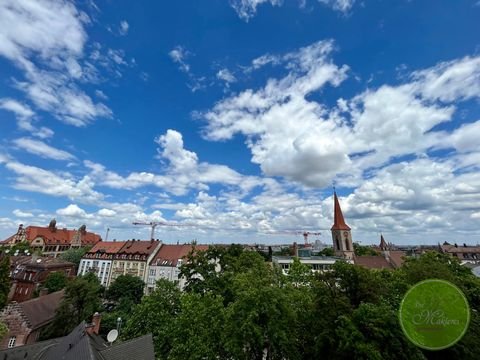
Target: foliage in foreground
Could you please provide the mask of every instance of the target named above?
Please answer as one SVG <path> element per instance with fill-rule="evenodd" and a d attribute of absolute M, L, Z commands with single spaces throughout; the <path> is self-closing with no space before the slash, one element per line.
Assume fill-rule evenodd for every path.
<path fill-rule="evenodd" d="M 402 269 L 393 271 L 375 271 L 342 263 L 336 263 L 332 271 L 313 276 L 307 267 L 296 261 L 287 276 L 263 261 L 260 255 L 234 247 L 230 248 L 213 247 L 192 257 L 182 268 L 182 275 L 187 278 L 186 291 L 182 293 L 169 281 L 159 281 L 155 292 L 136 305 L 121 335 L 125 340 L 148 333 L 153 334 L 157 359 L 264 359 L 346 359 L 415 359 L 448 358 L 475 359 L 480 352 L 480 345 L 477 340 L 480 334 L 480 320 L 477 313 L 480 307 L 480 281 L 455 260 L 442 254 L 428 253 L 418 259 L 409 259 Z M 421 350 L 410 343 L 403 334 L 398 323 L 398 310 L 401 299 L 411 285 L 427 278 L 439 278 L 451 281 L 464 291 L 473 310 L 470 328 L 464 338 L 452 348 L 434 353 Z"/>

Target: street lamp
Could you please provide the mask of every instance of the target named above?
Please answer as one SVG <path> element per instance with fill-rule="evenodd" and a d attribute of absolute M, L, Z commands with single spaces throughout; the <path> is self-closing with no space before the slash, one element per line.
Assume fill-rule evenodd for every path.
<path fill-rule="evenodd" d="M 120 317 L 118 317 L 117 320 L 117 330 L 119 334 L 120 332 L 122 322 L 122 318 Z"/>

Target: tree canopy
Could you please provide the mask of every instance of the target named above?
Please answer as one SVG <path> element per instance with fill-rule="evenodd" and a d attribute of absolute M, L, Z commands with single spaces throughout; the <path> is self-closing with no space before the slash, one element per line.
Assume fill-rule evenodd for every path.
<path fill-rule="evenodd" d="M 330 271 L 313 275 L 308 267 L 295 260 L 287 274 L 265 262 L 263 257 L 254 251 L 244 251 L 236 247 L 212 247 L 208 250 L 190 256 L 180 270 L 186 281 L 185 291 L 181 292 L 174 284 L 161 279 L 153 295 L 143 297 L 140 303 L 133 307 L 121 336 L 126 339 L 149 333 L 153 334 L 157 359 L 164 359 L 300 359 L 418 359 L 449 358 L 476 359 L 479 353 L 480 319 L 477 314 L 480 309 L 480 281 L 453 258 L 438 253 L 428 253 L 419 258 L 407 260 L 403 268 L 396 270 L 371 270 L 338 261 Z M 408 289 L 417 282 L 432 277 L 450 280 L 464 291 L 473 310 L 471 324 L 464 338 L 451 348 L 433 353 L 415 347 L 403 334 L 398 319 L 398 309 L 402 298 Z"/>
<path fill-rule="evenodd" d="M 48 294 L 63 289 L 67 284 L 68 279 L 66 275 L 63 271 L 56 271 L 58 272 L 53 272 L 48 275 L 45 281 L 44 286 L 48 290 Z"/>
<path fill-rule="evenodd" d="M 112 283 L 108 289 L 106 293 L 107 299 L 114 301 L 119 301 L 123 298 L 128 299 L 134 303 L 139 303 L 143 295 L 144 288 L 145 284 L 140 278 L 128 274 L 118 276 Z"/>

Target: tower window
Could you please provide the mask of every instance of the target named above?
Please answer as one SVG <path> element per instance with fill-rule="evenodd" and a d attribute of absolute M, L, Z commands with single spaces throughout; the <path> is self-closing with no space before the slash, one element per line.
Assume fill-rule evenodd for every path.
<path fill-rule="evenodd" d="M 337 236 L 336 241 L 337 250 L 340 250 L 340 244 L 339 239 Z"/>
<path fill-rule="evenodd" d="M 350 248 L 348 238 L 346 238 L 345 241 L 345 247 L 347 251 L 350 251 Z"/>

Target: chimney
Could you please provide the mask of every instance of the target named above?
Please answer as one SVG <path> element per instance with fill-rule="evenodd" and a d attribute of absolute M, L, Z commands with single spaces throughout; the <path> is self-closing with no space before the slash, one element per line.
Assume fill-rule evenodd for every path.
<path fill-rule="evenodd" d="M 46 288 L 41 288 L 39 292 L 39 297 L 40 297 L 44 296 L 48 294 L 48 289 Z"/>
<path fill-rule="evenodd" d="M 92 324 L 86 328 L 86 332 L 91 335 L 94 334 L 98 335 L 99 334 L 101 319 L 101 314 L 97 312 L 96 311 L 92 318 Z"/>

